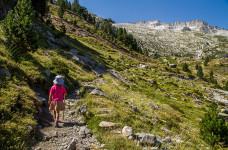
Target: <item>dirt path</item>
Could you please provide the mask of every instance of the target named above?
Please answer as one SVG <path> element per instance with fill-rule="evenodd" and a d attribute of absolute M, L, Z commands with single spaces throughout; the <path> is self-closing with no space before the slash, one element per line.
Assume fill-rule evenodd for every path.
<path fill-rule="evenodd" d="M 76 149 L 81 150 L 96 149 L 100 147 L 101 145 L 97 142 L 95 138 L 87 127 L 85 123 L 83 123 L 83 117 L 81 117 L 75 118 L 74 115 L 76 112 L 74 105 L 80 101 L 79 99 L 66 99 L 66 110 L 64 111 L 64 121 L 62 117 L 63 113 L 63 112 L 61 112 L 59 125 L 60 127 L 55 129 L 54 124 L 54 120 L 53 118 L 49 118 L 48 122 L 41 122 L 40 128 L 40 134 L 42 135 L 43 139 L 43 140 L 38 143 L 33 147 L 30 149 L 35 150 L 72 150 Z M 48 107 L 47 106 L 42 109 L 45 109 L 47 114 L 45 115 L 51 115 L 49 111 L 47 111 Z M 47 127 L 42 128 L 41 125 Z"/>

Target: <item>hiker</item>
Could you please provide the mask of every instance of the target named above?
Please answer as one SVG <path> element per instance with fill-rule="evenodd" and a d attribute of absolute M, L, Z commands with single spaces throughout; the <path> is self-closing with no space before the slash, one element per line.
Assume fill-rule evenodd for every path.
<path fill-rule="evenodd" d="M 50 111 L 52 110 L 54 111 L 55 127 L 58 127 L 59 115 L 61 110 L 65 110 L 65 97 L 67 93 L 66 94 L 66 90 L 64 86 L 63 87 L 64 82 L 63 77 L 61 75 L 57 75 L 55 78 L 54 82 L 53 80 L 54 85 L 51 88 L 49 94 L 49 102 L 50 108 L 49 106 Z M 64 97 L 64 101 L 63 103 L 63 99 Z"/>

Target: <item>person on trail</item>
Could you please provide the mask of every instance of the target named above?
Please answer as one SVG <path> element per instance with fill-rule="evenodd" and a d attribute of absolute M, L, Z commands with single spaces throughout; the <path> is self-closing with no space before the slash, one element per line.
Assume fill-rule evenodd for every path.
<path fill-rule="evenodd" d="M 50 111 L 53 110 L 54 110 L 55 127 L 58 127 L 59 116 L 60 112 L 61 111 L 65 110 L 65 99 L 64 97 L 68 94 L 67 93 L 65 87 L 63 86 L 64 82 L 63 77 L 60 75 L 58 75 L 54 78 L 56 79 L 52 82 L 55 84 L 51 87 L 49 94 L 49 102 L 50 108 L 49 106 Z M 63 98 L 64 100 L 64 102 L 63 103 Z"/>

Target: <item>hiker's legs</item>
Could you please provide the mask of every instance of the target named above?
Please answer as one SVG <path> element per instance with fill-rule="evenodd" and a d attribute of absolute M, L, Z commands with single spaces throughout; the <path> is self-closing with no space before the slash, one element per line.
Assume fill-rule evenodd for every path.
<path fill-rule="evenodd" d="M 54 115 L 56 118 L 56 112 L 57 111 L 53 110 Z"/>
<path fill-rule="evenodd" d="M 59 120 L 60 110 L 56 110 L 56 120 Z"/>

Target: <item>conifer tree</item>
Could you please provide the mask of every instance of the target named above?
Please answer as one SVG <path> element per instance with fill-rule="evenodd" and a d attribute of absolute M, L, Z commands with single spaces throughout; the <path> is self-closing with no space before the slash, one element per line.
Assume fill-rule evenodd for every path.
<path fill-rule="evenodd" d="M 63 0 L 58 2 L 59 5 L 58 12 L 57 12 L 59 17 L 62 18 L 63 18 L 64 12 L 64 1 Z"/>
<path fill-rule="evenodd" d="M 195 69 L 198 70 L 199 65 L 197 64 L 196 63 Z"/>
<path fill-rule="evenodd" d="M 187 63 L 184 63 L 182 67 L 182 70 L 185 72 L 191 72 Z"/>
<path fill-rule="evenodd" d="M 2 29 L 4 37 L 6 38 L 5 45 L 14 59 L 20 58 L 24 54 L 29 51 L 33 52 L 37 50 L 38 46 L 38 42 L 37 35 L 32 25 L 32 21 L 34 17 L 34 12 L 31 6 L 31 0 L 18 0 L 18 2 L 14 9 L 14 12 L 11 10 L 8 14 L 5 20 L 3 20 L 2 25 Z"/>
<path fill-rule="evenodd" d="M 202 68 L 202 66 L 198 66 L 197 76 L 200 78 L 203 78 L 204 74 Z"/>
<path fill-rule="evenodd" d="M 210 79 L 211 83 L 217 84 L 217 80 L 214 78 L 214 74 L 212 70 L 210 73 Z"/>
<path fill-rule="evenodd" d="M 79 5 L 79 1 L 78 0 L 74 0 L 74 2 L 72 4 L 72 10 L 73 12 L 77 12 L 77 9 Z"/>
<path fill-rule="evenodd" d="M 228 136 L 228 128 L 224 120 L 223 120 L 219 117 L 219 113 L 217 107 L 218 107 L 216 103 L 212 102 L 210 106 L 208 111 L 205 114 L 202 120 L 202 121 L 200 129 L 200 134 L 203 140 L 204 139 L 209 145 L 210 143 L 211 148 L 213 149 L 214 146 L 220 142 L 225 142 L 225 144 L 227 144 Z"/>
<path fill-rule="evenodd" d="M 205 61 L 204 62 L 204 66 L 208 66 L 209 58 L 210 57 L 206 57 Z"/>

